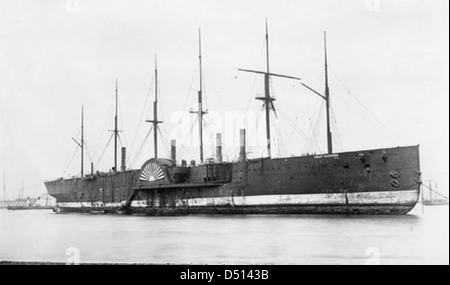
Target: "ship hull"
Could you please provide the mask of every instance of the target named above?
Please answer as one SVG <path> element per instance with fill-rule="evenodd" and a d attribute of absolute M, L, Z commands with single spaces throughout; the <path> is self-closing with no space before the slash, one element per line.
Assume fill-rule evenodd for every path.
<path fill-rule="evenodd" d="M 167 181 L 142 182 L 143 169 L 119 173 L 113 173 L 81 179 L 61 180 L 46 182 L 48 193 L 57 199 L 57 208 L 59 212 L 79 212 L 90 213 L 95 212 L 136 214 L 143 215 L 244 214 L 406 214 L 415 206 L 419 198 L 420 170 L 418 146 L 371 150 L 328 155 L 297 157 L 278 159 L 263 159 L 234 163 L 218 169 L 230 169 L 227 175 L 215 181 L 211 175 L 208 166 L 201 166 L 190 169 L 190 179 L 182 183 L 171 183 Z"/>

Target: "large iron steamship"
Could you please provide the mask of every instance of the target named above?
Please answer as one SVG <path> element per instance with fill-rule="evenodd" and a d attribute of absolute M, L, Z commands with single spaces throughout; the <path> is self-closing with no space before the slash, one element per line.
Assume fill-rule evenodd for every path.
<path fill-rule="evenodd" d="M 215 161 L 204 163 L 203 150 L 202 119 L 205 112 L 202 105 L 203 96 L 201 78 L 201 47 L 199 51 L 200 79 L 200 88 L 198 92 L 198 110 L 192 113 L 199 116 L 200 144 L 200 164 L 177 163 L 175 141 L 171 141 L 171 159 L 159 158 L 157 150 L 157 128 L 162 122 L 158 120 L 157 103 L 157 84 L 155 88 L 154 119 L 148 122 L 153 124 L 155 148 L 154 157 L 147 160 L 140 169 L 127 170 L 125 164 L 125 149 L 122 147 L 122 166 L 117 168 L 117 110 L 115 120 L 115 166 L 112 172 L 84 174 L 77 178 L 52 180 L 45 183 L 49 194 L 57 199 L 56 212 L 95 212 L 158 215 L 215 214 L 406 214 L 415 206 L 419 198 L 420 180 L 419 147 L 415 146 L 375 149 L 337 153 L 333 153 L 332 134 L 330 128 L 330 93 L 328 85 L 328 69 L 325 36 L 325 93 L 318 92 L 302 82 L 303 86 L 325 101 L 326 105 L 328 150 L 326 154 L 279 158 L 272 158 L 271 152 L 270 121 L 270 113 L 274 108 L 274 99 L 270 93 L 270 77 L 282 77 L 288 80 L 301 80 L 300 78 L 272 73 L 269 69 L 268 31 L 266 23 L 266 41 L 267 69 L 263 71 L 240 69 L 241 71 L 260 74 L 264 77 L 265 87 L 265 95 L 256 99 L 264 102 L 266 121 L 267 147 L 267 157 L 249 160 L 246 156 L 246 130 L 240 130 L 240 150 L 238 162 L 225 162 L 222 158 L 222 135 L 217 133 Z M 116 86 L 116 111 L 117 109 L 117 84 Z M 83 149 L 83 137 L 79 146 Z M 155 65 L 155 78 L 157 78 L 157 69 Z"/>

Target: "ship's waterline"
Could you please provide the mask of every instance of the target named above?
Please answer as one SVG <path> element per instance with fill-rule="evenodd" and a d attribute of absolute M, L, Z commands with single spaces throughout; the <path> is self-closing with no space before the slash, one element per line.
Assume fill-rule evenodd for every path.
<path fill-rule="evenodd" d="M 384 192 L 366 192 L 343 194 L 310 194 L 288 195 L 268 195 L 241 197 L 217 197 L 185 199 L 177 201 L 176 207 L 198 207 L 205 206 L 209 207 L 218 206 L 224 207 L 235 206 L 270 206 L 281 205 L 290 206 L 295 205 L 299 206 L 318 205 L 385 205 L 416 204 L 420 193 L 416 190 L 406 190 L 408 191 Z M 93 209 L 101 207 L 112 208 L 118 208 L 125 205 L 126 201 L 124 200 L 119 203 L 102 203 L 101 201 L 89 202 L 66 202 L 58 203 L 56 207 L 65 208 L 86 208 Z M 148 200 L 134 200 L 131 204 L 132 207 L 136 207 L 145 208 L 150 206 Z"/>

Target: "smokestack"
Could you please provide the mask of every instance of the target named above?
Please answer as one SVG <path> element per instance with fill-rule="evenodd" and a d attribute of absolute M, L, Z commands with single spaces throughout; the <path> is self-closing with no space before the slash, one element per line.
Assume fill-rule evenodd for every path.
<path fill-rule="evenodd" d="M 241 129 L 240 132 L 240 146 L 239 161 L 245 161 L 246 159 L 246 131 L 245 129 Z"/>
<path fill-rule="evenodd" d="M 170 155 L 171 159 L 176 166 L 176 140 L 171 140 L 171 142 Z"/>
<path fill-rule="evenodd" d="M 94 167 L 92 161 L 91 163 L 91 175 L 95 174 L 94 173 Z"/>
<path fill-rule="evenodd" d="M 223 158 L 222 155 L 222 137 L 221 133 L 217 133 L 216 136 L 216 157 L 217 163 L 222 163 Z"/>
<path fill-rule="evenodd" d="M 126 171 L 126 149 L 127 148 L 123 147 L 121 149 L 121 171 L 124 172 Z"/>

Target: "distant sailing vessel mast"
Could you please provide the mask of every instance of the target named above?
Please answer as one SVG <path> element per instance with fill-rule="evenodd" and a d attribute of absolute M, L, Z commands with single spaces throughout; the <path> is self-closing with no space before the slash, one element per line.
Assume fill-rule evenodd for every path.
<path fill-rule="evenodd" d="M 157 107 L 158 101 L 158 78 L 157 65 L 156 54 L 155 57 L 155 94 L 154 105 L 153 120 L 147 120 L 145 121 L 153 124 L 154 138 L 154 158 L 158 158 L 158 141 L 157 137 L 158 131 L 158 125 L 163 123 L 164 122 L 158 120 L 158 105 Z"/>
<path fill-rule="evenodd" d="M 264 91 L 265 89 L 264 97 L 257 97 L 256 99 L 264 102 L 265 111 L 266 115 L 266 135 L 267 143 L 266 141 L 267 148 L 268 158 L 272 158 L 271 145 L 270 115 L 271 108 L 276 114 L 276 112 L 274 104 L 275 98 L 271 97 L 270 90 L 270 77 L 272 76 L 279 77 L 301 81 L 302 79 L 298 77 L 291 76 L 271 73 L 269 67 L 269 44 L 268 25 L 266 19 L 266 37 L 265 35 L 266 43 L 266 71 L 259 71 L 244 69 L 237 69 L 240 71 L 255 73 L 264 75 Z M 301 83 L 302 85 L 326 101 L 327 129 L 327 143 L 328 153 L 330 154 L 333 152 L 332 147 L 332 135 L 330 125 L 330 117 L 329 113 L 330 103 L 330 98 L 328 82 L 328 67 L 326 45 L 326 32 L 324 32 L 325 48 L 325 95 L 323 95 L 302 82 Z"/>
<path fill-rule="evenodd" d="M 6 201 L 7 200 L 6 187 L 6 181 L 5 174 L 3 171 L 3 201 Z"/>
<path fill-rule="evenodd" d="M 198 115 L 199 125 L 199 129 L 200 151 L 200 162 L 202 163 L 204 162 L 203 145 L 203 115 L 207 114 L 207 110 L 203 110 L 202 96 L 203 92 L 202 70 L 202 63 L 201 42 L 201 31 L 199 27 L 199 85 L 200 83 L 198 94 L 198 110 L 196 111 L 190 111 L 190 113 L 196 114 Z"/>
<path fill-rule="evenodd" d="M 81 151 L 81 177 L 84 177 L 84 107 L 82 104 L 81 113 L 81 139 L 79 143 L 75 138 L 72 137 L 72 140 L 80 147 Z"/>

